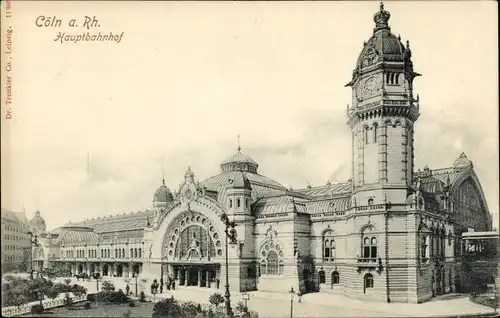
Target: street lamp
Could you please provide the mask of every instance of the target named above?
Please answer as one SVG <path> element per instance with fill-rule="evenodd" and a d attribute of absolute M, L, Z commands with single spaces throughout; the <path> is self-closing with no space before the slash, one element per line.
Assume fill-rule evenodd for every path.
<path fill-rule="evenodd" d="M 290 292 L 289 290 L 290 296 L 290 301 L 291 299 L 290 306 L 290 318 L 294 317 L 293 316 L 293 301 L 295 293 L 294 289 L 293 288 L 292 286 Z"/>
<path fill-rule="evenodd" d="M 30 255 L 31 263 L 30 274 L 30 278 L 33 279 L 33 247 L 39 245 L 38 242 L 38 238 L 36 234 L 33 234 L 30 230 L 28 233 L 30 236 L 31 251 Z"/>
<path fill-rule="evenodd" d="M 228 242 L 232 245 L 237 244 L 236 237 L 236 232 L 235 227 L 236 225 L 234 221 L 230 221 L 226 213 L 221 214 L 221 219 L 224 223 L 226 236 L 225 241 L 225 254 L 226 274 L 225 297 L 226 317 L 232 317 L 233 315 L 231 308 L 230 301 L 229 283 L 229 279 L 228 275 L 229 273 L 228 268 L 229 264 L 228 257 Z"/>

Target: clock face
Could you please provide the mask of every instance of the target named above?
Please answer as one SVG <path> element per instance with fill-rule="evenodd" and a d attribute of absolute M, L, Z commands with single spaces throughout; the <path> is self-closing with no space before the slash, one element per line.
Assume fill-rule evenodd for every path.
<path fill-rule="evenodd" d="M 376 84 L 376 80 L 374 77 L 370 77 L 365 83 L 363 88 L 363 92 L 365 95 L 369 95 L 373 93 L 375 91 L 377 83 Z"/>

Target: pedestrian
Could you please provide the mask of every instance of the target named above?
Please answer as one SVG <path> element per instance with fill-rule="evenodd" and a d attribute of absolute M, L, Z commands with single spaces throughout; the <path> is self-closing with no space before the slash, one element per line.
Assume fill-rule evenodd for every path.
<path fill-rule="evenodd" d="M 126 286 L 126 295 L 129 296 L 130 290 L 130 288 L 128 284 Z"/>
<path fill-rule="evenodd" d="M 216 280 L 216 289 L 219 289 L 220 281 L 218 277 Z"/>
<path fill-rule="evenodd" d="M 298 303 L 301 303 L 302 294 L 299 290 L 299 292 L 297 292 L 298 299 Z"/>
<path fill-rule="evenodd" d="M 173 280 L 172 283 L 172 289 L 175 290 L 175 280 Z"/>

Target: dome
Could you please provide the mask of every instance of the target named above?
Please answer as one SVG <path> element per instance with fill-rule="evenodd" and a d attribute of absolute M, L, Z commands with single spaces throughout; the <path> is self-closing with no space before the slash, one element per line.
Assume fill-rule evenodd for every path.
<path fill-rule="evenodd" d="M 399 62 L 409 61 L 409 57 L 411 57 L 411 52 L 407 41 L 407 48 L 401 43 L 400 38 L 391 33 L 391 30 L 388 24 L 390 17 L 390 13 L 384 9 L 382 2 L 379 11 L 374 16 L 375 27 L 373 36 L 365 43 L 357 62 L 357 69 L 360 69 L 382 61 Z"/>
<path fill-rule="evenodd" d="M 251 190 L 252 188 L 250 182 L 245 173 L 241 171 L 238 171 L 233 173 L 232 178 L 231 176 L 228 180 L 228 187 L 235 189 L 244 189 Z"/>
<path fill-rule="evenodd" d="M 460 156 L 454 161 L 453 166 L 456 168 L 460 168 L 471 167 L 473 166 L 472 162 L 468 159 L 464 152 L 462 152 Z"/>
<path fill-rule="evenodd" d="M 41 215 L 39 211 L 36 211 L 35 216 L 31 219 L 30 224 L 31 225 L 38 228 L 40 227 L 45 228 L 46 226 L 45 220 L 41 217 Z"/>
<path fill-rule="evenodd" d="M 255 173 L 257 173 L 258 163 L 250 157 L 242 153 L 240 147 L 237 148 L 237 153 L 229 157 L 221 163 L 221 167 L 222 171 L 245 171 Z"/>
<path fill-rule="evenodd" d="M 165 184 L 165 180 L 163 179 L 162 181 L 162 185 L 157 189 L 154 195 L 153 202 L 165 203 L 172 202 L 173 200 L 173 196 L 171 192 Z"/>

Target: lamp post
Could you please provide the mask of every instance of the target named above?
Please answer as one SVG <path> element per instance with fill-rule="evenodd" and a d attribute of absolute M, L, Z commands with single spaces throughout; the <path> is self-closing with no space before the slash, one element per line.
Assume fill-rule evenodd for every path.
<path fill-rule="evenodd" d="M 291 299 L 290 306 L 290 318 L 294 317 L 293 316 L 293 300 L 295 293 L 294 289 L 293 288 L 292 286 L 290 292 L 289 290 L 290 296 L 290 301 Z"/>
<path fill-rule="evenodd" d="M 225 239 L 225 257 L 226 273 L 225 278 L 226 282 L 225 287 L 225 299 L 226 317 L 232 317 L 233 315 L 230 303 L 229 278 L 228 275 L 229 273 L 228 268 L 229 264 L 228 255 L 228 242 L 232 245 L 237 244 L 236 237 L 236 230 L 234 229 L 236 225 L 234 221 L 230 221 L 226 213 L 221 214 L 221 220 L 224 221 L 226 238 Z"/>
<path fill-rule="evenodd" d="M 31 263 L 30 274 L 30 279 L 33 279 L 33 248 L 34 246 L 38 246 L 38 238 L 36 234 L 33 234 L 30 230 L 28 233 L 30 236 L 31 251 L 30 256 Z"/>
<path fill-rule="evenodd" d="M 135 296 L 138 297 L 138 274 L 134 272 L 135 282 Z"/>

